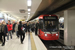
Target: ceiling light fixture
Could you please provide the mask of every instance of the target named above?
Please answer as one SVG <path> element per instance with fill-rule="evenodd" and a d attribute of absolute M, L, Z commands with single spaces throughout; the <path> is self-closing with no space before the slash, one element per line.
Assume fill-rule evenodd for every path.
<path fill-rule="evenodd" d="M 18 10 L 21 12 L 19 13 L 25 13 L 26 10 L 22 9 Z"/>
<path fill-rule="evenodd" d="M 27 0 L 27 5 L 30 6 L 31 6 L 31 0 Z"/>
<path fill-rule="evenodd" d="M 29 12 L 28 14 L 30 14 Z"/>
<path fill-rule="evenodd" d="M 31 11 L 31 9 L 28 9 L 28 11 Z"/>

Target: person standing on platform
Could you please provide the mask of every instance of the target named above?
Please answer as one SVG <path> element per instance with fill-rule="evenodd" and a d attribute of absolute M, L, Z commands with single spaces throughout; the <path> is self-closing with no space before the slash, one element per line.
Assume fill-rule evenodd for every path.
<path fill-rule="evenodd" d="M 12 28 L 12 34 L 14 34 L 15 30 L 15 26 L 16 24 L 14 20 L 13 23 L 13 28 L 12 26 L 13 30 Z"/>
<path fill-rule="evenodd" d="M 16 35 L 19 39 L 18 28 L 19 22 L 17 22 L 17 25 L 16 23 L 15 28 Z"/>
<path fill-rule="evenodd" d="M 23 26 L 21 21 L 20 20 L 18 27 L 18 33 L 20 36 L 20 40 L 22 45 L 25 37 L 25 34 L 22 30 L 22 28 Z"/>
<path fill-rule="evenodd" d="M 31 25 L 31 29 L 33 33 L 34 31 L 35 26 L 33 22 Z"/>
<path fill-rule="evenodd" d="M 33 23 L 34 26 L 33 31 L 34 29 L 33 33 L 35 30 L 35 23 Z"/>
<path fill-rule="evenodd" d="M 30 33 L 30 26 L 28 21 L 27 23 L 27 27 L 26 32 Z"/>
<path fill-rule="evenodd" d="M 8 33 L 7 25 L 6 25 L 5 21 L 3 21 L 1 27 L 1 36 L 2 46 L 6 45 L 5 44 L 5 37 Z M 2 37 L 3 35 L 3 39 Z"/>
<path fill-rule="evenodd" d="M 37 33 L 39 26 L 39 22 L 37 22 L 35 28 L 35 35 L 37 35 Z"/>
<path fill-rule="evenodd" d="M 11 40 L 12 38 L 12 23 L 11 25 L 10 20 L 8 20 L 8 24 L 7 25 L 8 31 L 7 40 L 9 40 L 9 33 L 10 35 Z"/>
<path fill-rule="evenodd" d="M 29 30 L 28 32 L 32 31 L 31 30 L 32 25 L 31 21 L 28 22 Z"/>

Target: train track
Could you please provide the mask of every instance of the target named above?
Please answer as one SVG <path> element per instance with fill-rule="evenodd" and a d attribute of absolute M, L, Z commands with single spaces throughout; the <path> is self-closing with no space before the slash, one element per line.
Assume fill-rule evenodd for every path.
<path fill-rule="evenodd" d="M 51 41 L 49 41 L 41 40 L 46 47 L 47 49 L 48 50 L 75 50 L 75 49 L 69 49 L 63 44 L 62 44 L 59 42 L 55 40 Z M 64 48 L 66 47 L 66 49 Z"/>

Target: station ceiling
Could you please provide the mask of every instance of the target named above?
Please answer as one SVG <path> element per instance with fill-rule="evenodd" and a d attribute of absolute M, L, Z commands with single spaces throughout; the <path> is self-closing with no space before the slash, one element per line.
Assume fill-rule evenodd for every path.
<path fill-rule="evenodd" d="M 66 9 L 67 8 L 68 8 L 75 3 L 75 0 L 31 0 L 32 3 L 31 5 L 31 7 L 29 7 L 27 6 L 27 0 L 0 0 L 0 11 L 5 12 L 5 13 L 8 13 L 15 17 L 19 19 L 26 19 L 27 20 L 28 17 L 28 8 L 30 8 L 32 10 L 30 12 L 29 20 L 35 19 L 36 17 L 38 17 L 39 15 L 41 15 L 41 14 L 53 14 L 53 13 L 56 13 L 59 14 L 59 11 L 61 11 L 61 15 L 63 15 L 63 11 L 62 10 Z M 24 13 L 20 13 L 20 10 L 25 10 L 21 12 L 24 12 Z M 75 9 L 75 7 L 69 9 Z M 73 3 L 73 4 L 72 3 Z M 69 5 L 70 5 L 70 6 Z M 58 12 L 58 13 L 57 12 Z"/>
<path fill-rule="evenodd" d="M 21 19 L 27 19 L 28 17 L 28 8 L 30 8 L 31 9 L 30 14 L 30 18 L 31 18 L 37 9 L 40 4 L 42 0 L 31 0 L 32 3 L 30 7 L 27 6 L 27 1 L 29 0 L 0 0 L 0 11 L 10 14 L 14 17 Z M 25 10 L 25 13 L 20 13 L 20 10 Z"/>

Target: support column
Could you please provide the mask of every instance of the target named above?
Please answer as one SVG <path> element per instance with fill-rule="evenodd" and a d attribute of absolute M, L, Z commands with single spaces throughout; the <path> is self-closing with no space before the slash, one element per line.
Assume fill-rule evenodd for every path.
<path fill-rule="evenodd" d="M 64 13 L 64 43 L 65 45 L 69 45 L 70 47 L 70 45 L 75 46 L 75 10 L 65 10 Z"/>

